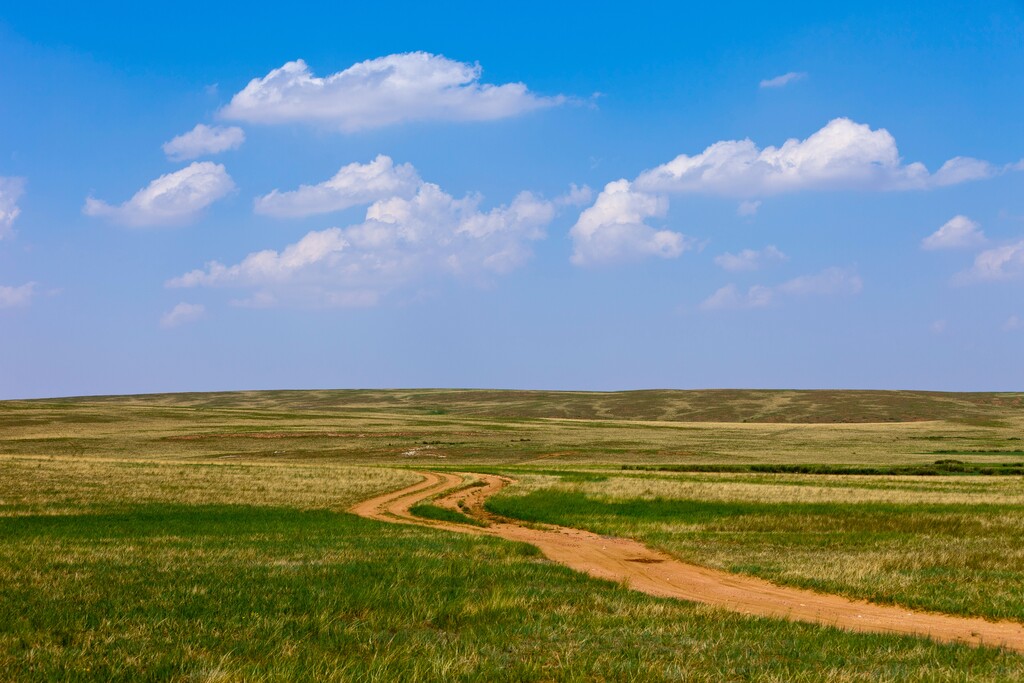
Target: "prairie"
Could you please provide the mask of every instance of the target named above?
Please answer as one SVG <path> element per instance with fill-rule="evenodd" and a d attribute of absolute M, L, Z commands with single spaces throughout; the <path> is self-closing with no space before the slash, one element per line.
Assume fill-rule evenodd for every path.
<path fill-rule="evenodd" d="M 527 545 L 368 521 L 344 512 L 354 502 L 417 482 L 416 468 L 500 472 L 518 481 L 488 504 L 503 515 L 637 538 L 688 561 L 794 585 L 927 610 L 1024 621 L 1023 478 L 1012 471 L 1024 461 L 1024 395 L 887 392 L 633 392 L 611 394 L 439 391 L 247 392 L 0 402 L 0 677 L 6 680 L 809 680 L 1021 680 L 1024 657 L 1010 652 L 744 616 L 706 606 L 647 596 L 555 566 Z M 750 471 L 751 465 L 801 469 L 918 468 L 914 475 Z M 967 472 L 934 471 L 940 459 L 970 465 Z M 424 516 L 451 512 L 425 504 Z"/>

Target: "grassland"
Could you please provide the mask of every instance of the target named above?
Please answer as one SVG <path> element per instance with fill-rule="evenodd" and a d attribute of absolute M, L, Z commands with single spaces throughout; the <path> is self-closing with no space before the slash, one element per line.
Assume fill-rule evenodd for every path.
<path fill-rule="evenodd" d="M 418 392 L 276 392 L 0 402 L 0 677 L 6 680 L 835 680 L 1021 680 L 1024 658 L 1011 653 L 745 617 L 701 606 L 648 597 L 553 566 L 528 546 L 371 522 L 343 513 L 354 501 L 416 481 L 411 466 L 511 473 L 519 482 L 490 504 L 505 514 L 640 538 L 684 559 L 792 584 L 927 609 L 1024 621 L 1024 477 L 1005 475 L 1024 460 L 1024 395 L 846 392 L 635 392 L 624 394 L 422 391 Z M 751 471 L 757 465 L 933 469 L 936 459 L 973 464 L 975 473 L 932 476 L 827 474 Z M 700 466 L 734 471 L 680 471 Z M 1003 475 L 978 474 L 999 465 Z"/>
<path fill-rule="evenodd" d="M 1024 481 L 1019 477 L 845 477 L 777 475 L 599 476 L 588 481 L 577 473 L 564 479 L 556 476 L 521 476 L 519 484 L 489 503 L 492 511 L 515 518 L 584 528 L 601 534 L 632 537 L 691 562 L 769 579 L 775 582 L 928 611 L 1024 621 Z"/>
<path fill-rule="evenodd" d="M 834 464 L 851 465 L 931 465 L 941 459 L 993 464 L 1022 462 L 1024 445 L 1024 394 L 940 394 L 920 392 L 787 392 L 749 391 L 582 393 L 423 390 L 391 391 L 242 392 L 230 394 L 189 394 L 0 402 L 0 454 L 90 457 L 241 459 L 275 461 L 342 460 L 348 464 L 539 464 L 668 465 Z"/>

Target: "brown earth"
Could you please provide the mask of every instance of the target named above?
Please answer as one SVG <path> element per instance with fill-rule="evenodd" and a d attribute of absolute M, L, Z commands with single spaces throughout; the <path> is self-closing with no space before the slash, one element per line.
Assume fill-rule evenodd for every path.
<path fill-rule="evenodd" d="M 763 580 L 685 563 L 630 539 L 606 537 L 580 530 L 548 525 L 526 527 L 484 511 L 483 501 L 512 480 L 492 475 L 420 472 L 424 480 L 404 489 L 367 500 L 351 508 L 352 513 L 375 520 L 434 527 L 462 533 L 493 536 L 534 545 L 549 559 L 597 578 L 626 583 L 632 589 L 660 597 L 670 597 L 717 606 L 741 613 L 828 625 L 852 631 L 897 633 L 927 637 L 937 641 L 1003 647 L 1024 653 L 1024 624 L 916 611 L 776 585 Z M 408 512 L 413 505 L 426 501 L 462 512 L 488 524 L 484 527 L 422 519 Z M 483 485 L 466 485 L 475 481 Z"/>

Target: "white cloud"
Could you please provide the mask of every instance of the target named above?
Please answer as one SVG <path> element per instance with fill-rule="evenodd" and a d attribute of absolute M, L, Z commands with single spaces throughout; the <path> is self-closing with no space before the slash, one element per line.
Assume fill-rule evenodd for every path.
<path fill-rule="evenodd" d="M 761 205 L 757 197 L 809 190 L 895 190 L 924 189 L 989 177 L 1018 168 L 1019 164 L 999 168 L 980 160 L 955 156 L 933 174 L 921 163 L 904 164 L 892 135 L 884 128 L 876 130 L 848 119 L 835 119 L 805 139 L 790 138 L 778 146 L 759 147 L 751 139 L 718 141 L 696 156 L 680 155 L 670 162 L 645 171 L 632 182 L 625 179 L 608 183 L 591 208 L 585 210 L 571 231 L 574 248 L 571 262 L 579 264 L 605 262 L 648 255 L 677 256 L 689 245 L 680 232 L 655 230 L 644 222 L 648 218 L 666 215 L 669 195 L 686 193 L 737 197 L 744 200 L 736 211 L 740 215 L 753 215 Z"/>
<path fill-rule="evenodd" d="M 769 306 L 773 301 L 775 295 L 771 288 L 760 285 L 754 285 L 745 292 L 741 292 L 734 284 L 728 284 L 715 292 L 700 304 L 701 310 L 725 310 L 763 308 Z"/>
<path fill-rule="evenodd" d="M 422 183 L 414 167 L 408 163 L 395 166 L 390 156 L 380 155 L 368 164 L 353 163 L 344 166 L 331 178 L 316 185 L 304 185 L 293 191 L 281 192 L 276 190 L 255 200 L 255 209 L 257 213 L 281 217 L 299 217 L 336 211 L 394 196 L 412 197 Z"/>
<path fill-rule="evenodd" d="M 29 305 L 34 294 L 36 285 L 33 281 L 20 286 L 0 286 L 0 309 L 6 308 L 21 307 Z"/>
<path fill-rule="evenodd" d="M 852 269 L 846 268 L 830 267 L 816 274 L 801 276 L 782 284 L 777 287 L 777 291 L 791 295 L 821 295 L 858 294 L 863 288 L 863 282 L 857 273 Z"/>
<path fill-rule="evenodd" d="M 198 321 L 205 316 L 206 310 L 204 306 L 200 304 L 193 304 L 182 302 L 175 306 L 161 317 L 160 322 L 161 327 L 167 329 L 173 328 L 181 325 Z"/>
<path fill-rule="evenodd" d="M 760 196 L 807 190 L 903 190 L 922 189 L 990 177 L 1000 171 L 987 162 L 963 157 L 951 159 L 933 175 L 922 163 L 902 163 L 893 135 L 884 129 L 875 130 L 845 118 L 837 118 L 804 140 L 790 139 L 780 146 L 760 148 L 750 139 L 717 142 L 695 156 L 683 154 L 667 163 L 642 173 L 636 180 L 637 190 L 648 192 L 681 193 L 705 193 L 745 197 Z"/>
<path fill-rule="evenodd" d="M 18 202 L 24 191 L 25 182 L 22 178 L 12 177 L 0 177 L 0 239 L 11 236 L 13 232 L 12 225 L 20 213 Z"/>
<path fill-rule="evenodd" d="M 738 216 L 747 217 L 756 215 L 762 203 L 762 200 L 743 200 L 738 206 L 736 212 Z"/>
<path fill-rule="evenodd" d="M 987 179 L 1004 172 L 1022 170 L 1019 164 L 1009 164 L 1000 169 L 986 161 L 968 157 L 962 157 L 958 156 L 946 161 L 929 179 L 931 186 L 940 187 L 958 184 L 965 182 Z"/>
<path fill-rule="evenodd" d="M 669 204 L 664 197 L 635 191 L 629 181 L 623 179 L 609 183 L 598 196 L 594 205 L 583 211 L 570 232 L 574 247 L 571 259 L 575 265 L 594 265 L 639 259 L 646 256 L 658 256 L 664 258 L 675 258 L 692 247 L 692 241 L 681 233 L 665 230 L 657 230 L 646 224 L 648 218 L 664 216 Z"/>
<path fill-rule="evenodd" d="M 448 275 L 471 279 L 485 279 L 490 275 L 506 273 L 522 265 L 532 254 L 528 243 L 542 238 L 555 213 L 555 205 L 524 191 L 509 204 L 487 211 L 480 210 L 481 197 L 472 195 L 457 200 L 432 183 L 423 183 L 411 198 L 397 196 L 377 201 L 368 207 L 364 222 L 344 228 L 335 227 L 310 233 L 280 251 L 268 250 L 252 253 L 236 264 L 228 266 L 215 261 L 167 282 L 167 287 L 234 287 L 254 290 L 251 296 L 235 301 L 239 305 L 261 307 L 276 305 L 351 306 L 373 305 L 390 291 L 436 276 Z"/>
<path fill-rule="evenodd" d="M 944 319 L 940 319 L 932 322 L 929 327 L 929 331 L 933 334 L 940 335 L 944 333 L 947 327 L 947 321 Z"/>
<path fill-rule="evenodd" d="M 669 195 L 685 193 L 731 196 L 744 199 L 736 211 L 740 215 L 753 215 L 761 205 L 757 197 L 792 192 L 818 190 L 869 190 L 880 191 L 921 190 L 987 178 L 1009 171 L 1024 169 L 1024 162 L 997 167 L 988 162 L 965 157 L 952 158 L 933 174 L 922 163 L 903 163 L 892 135 L 885 129 L 872 130 L 868 125 L 856 123 L 846 118 L 836 118 L 804 140 L 789 139 L 779 147 L 760 148 L 750 139 L 715 142 L 696 156 L 680 155 L 671 161 L 643 172 L 632 182 L 624 179 L 608 184 L 591 207 L 583 212 L 573 230 L 575 263 L 618 260 L 621 256 L 656 254 L 676 257 L 687 244 L 680 233 L 654 230 L 643 221 L 647 218 L 666 214 Z M 588 238 L 595 248 L 588 249 Z"/>
<path fill-rule="evenodd" d="M 782 299 L 812 296 L 829 296 L 858 294 L 863 288 L 862 279 L 851 269 L 832 267 L 815 274 L 798 277 L 773 287 L 761 285 L 754 285 L 744 292 L 740 290 L 733 284 L 726 285 L 715 292 L 700 304 L 700 308 L 707 311 L 718 310 L 766 308 Z"/>
<path fill-rule="evenodd" d="M 569 191 L 565 194 L 556 198 L 554 201 L 560 206 L 582 206 L 590 203 L 593 197 L 593 191 L 589 186 L 585 185 L 581 187 L 571 182 Z"/>
<path fill-rule="evenodd" d="M 178 171 L 160 176 L 134 195 L 131 199 L 117 206 L 89 197 L 83 208 L 83 213 L 90 216 L 106 218 L 116 223 L 134 227 L 179 224 L 186 223 L 194 219 L 208 206 L 230 193 L 236 187 L 223 165 L 206 162 L 195 162 Z"/>
<path fill-rule="evenodd" d="M 773 245 L 770 245 L 760 250 L 745 249 L 736 254 L 730 253 L 724 253 L 714 258 L 714 263 L 725 270 L 732 271 L 747 271 L 756 270 L 771 263 L 789 260 L 786 255 Z"/>
<path fill-rule="evenodd" d="M 162 148 L 168 158 L 177 161 L 193 159 L 201 156 L 212 155 L 239 148 L 245 141 L 245 133 L 240 127 L 207 126 L 203 124 L 197 124 L 192 130 L 180 135 L 165 143 Z"/>
<path fill-rule="evenodd" d="M 763 89 L 779 88 L 804 79 L 808 76 L 806 72 L 789 72 L 778 76 L 760 81 L 759 87 Z"/>
<path fill-rule="evenodd" d="M 482 71 L 480 65 L 463 63 L 425 52 L 410 52 L 368 60 L 326 77 L 315 77 L 302 59 L 290 62 L 262 77 L 254 79 L 219 112 L 222 118 L 269 124 L 291 122 L 315 123 L 348 132 L 377 128 L 412 121 L 446 120 L 451 121 L 475 121 L 500 119 L 563 103 L 567 98 L 535 96 L 522 82 L 497 85 L 480 83 Z"/>
<path fill-rule="evenodd" d="M 922 249 L 929 250 L 952 249 L 977 247 L 985 244 L 987 240 L 978 223 L 963 215 L 957 215 L 948 221 L 935 232 L 922 240 Z"/>
<path fill-rule="evenodd" d="M 1011 315 L 1003 325 L 1003 329 L 1007 331 L 1014 331 L 1024 329 L 1024 319 L 1023 319 L 1016 315 Z"/>
<path fill-rule="evenodd" d="M 981 252 L 976 257 L 972 268 L 959 274 L 953 279 L 956 284 L 964 284 L 980 281 L 1005 281 L 1019 279 L 1024 277 L 1024 239 L 1016 243 L 999 246 Z"/>

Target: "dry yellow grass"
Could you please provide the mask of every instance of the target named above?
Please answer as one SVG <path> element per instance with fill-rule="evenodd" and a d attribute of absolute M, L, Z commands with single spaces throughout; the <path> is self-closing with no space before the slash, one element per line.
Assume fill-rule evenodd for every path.
<path fill-rule="evenodd" d="M 412 404 L 403 392 L 282 392 L 230 394 L 0 402 L 0 454 L 129 457 L 133 459 L 190 458 L 242 458 L 281 461 L 332 459 L 364 464 L 518 463 L 549 467 L 562 464 L 739 463 L 846 463 L 850 464 L 929 463 L 944 457 L 987 462 L 1020 461 L 1024 443 L 1024 409 L 1000 404 L 999 395 L 987 395 L 990 406 L 966 408 L 951 398 L 942 398 L 908 422 L 879 422 L 794 424 L 648 420 L 615 416 L 607 403 L 618 395 L 556 394 L 549 414 L 588 412 L 608 417 L 592 419 L 538 417 L 544 402 L 537 400 L 525 407 L 500 391 L 494 399 L 489 392 L 421 392 Z M 626 414 L 655 414 L 683 410 L 670 401 L 706 417 L 739 410 L 712 391 L 712 399 L 698 399 L 684 392 L 685 398 L 666 398 L 669 407 L 660 408 L 655 400 L 641 397 L 617 407 Z M 796 411 L 790 392 L 756 392 L 759 400 L 747 410 L 752 417 L 788 406 Z M 855 401 L 849 405 L 850 419 L 876 414 Z M 841 397 L 831 397 L 827 410 L 845 415 Z M 466 396 L 479 396 L 479 405 Z"/>
<path fill-rule="evenodd" d="M 564 481 L 556 475 L 517 474 L 518 483 L 507 491 L 507 495 L 524 495 L 542 488 L 573 491 L 612 500 L 688 499 L 709 501 L 759 503 L 880 503 L 936 505 L 1024 505 L 1024 477 L 945 476 L 941 477 L 897 476 L 804 475 L 708 473 L 646 473 L 614 476 L 598 481 Z"/>
<path fill-rule="evenodd" d="M 91 508 L 117 506 L 128 507 L 151 503 L 198 505 L 234 504 L 309 509 L 342 508 L 377 493 L 410 484 L 419 478 L 415 473 L 399 469 L 345 466 L 337 464 L 225 462 L 208 463 L 118 459 L 23 456 L 0 456 L 0 516 L 74 513 Z"/>

